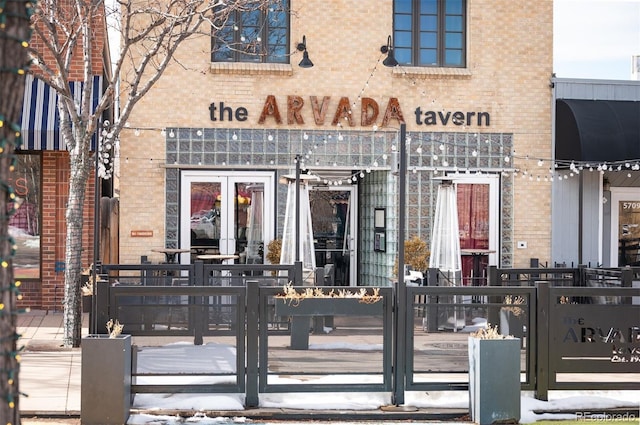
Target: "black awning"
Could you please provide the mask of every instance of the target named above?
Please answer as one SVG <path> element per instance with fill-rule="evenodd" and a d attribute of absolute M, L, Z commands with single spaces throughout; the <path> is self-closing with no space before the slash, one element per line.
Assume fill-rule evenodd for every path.
<path fill-rule="evenodd" d="M 556 101 L 556 159 L 563 160 L 590 161 L 620 161 L 640 158 L 640 102 L 624 101 L 560 99 Z"/>

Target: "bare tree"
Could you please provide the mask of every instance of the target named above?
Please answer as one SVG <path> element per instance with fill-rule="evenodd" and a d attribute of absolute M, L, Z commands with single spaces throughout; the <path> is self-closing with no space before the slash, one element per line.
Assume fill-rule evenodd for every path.
<path fill-rule="evenodd" d="M 47 0 L 42 2 L 34 19 L 34 32 L 42 43 L 31 49 L 38 75 L 59 94 L 58 110 L 61 134 L 70 155 L 69 198 L 66 213 L 65 289 L 64 302 L 64 346 L 79 347 L 81 339 L 81 290 L 80 286 L 83 221 L 83 209 L 86 185 L 91 175 L 94 160 L 90 138 L 99 131 L 107 140 L 115 141 L 135 106 L 162 76 L 182 42 L 195 35 L 215 36 L 224 30 L 228 17 L 235 11 L 248 11 L 272 5 L 275 1 L 263 0 L 115 0 L 115 8 L 105 7 L 105 0 Z M 94 59 L 102 55 L 101 47 L 95 43 L 95 34 L 104 30 L 106 19 L 112 13 L 118 14 L 114 26 L 120 37 L 120 48 L 111 73 L 104 83 L 104 91 L 93 110 L 91 106 L 91 82 L 95 72 Z M 81 66 L 83 86 L 80 103 L 75 103 L 70 84 L 73 66 Z M 101 116 L 109 108 L 114 107 L 118 82 L 124 94 L 115 119 L 102 129 Z"/>
<path fill-rule="evenodd" d="M 0 356 L 0 423 L 19 424 L 19 412 L 18 405 L 19 395 L 18 374 L 19 364 L 17 344 L 19 336 L 16 331 L 16 302 L 18 295 L 18 283 L 14 281 L 12 258 L 15 249 L 8 227 L 10 216 L 15 209 L 14 194 L 11 184 L 15 149 L 20 142 L 20 118 L 24 88 L 24 78 L 29 62 L 27 48 L 31 36 L 30 17 L 33 11 L 33 5 L 27 2 L 10 0 L 2 3 L 0 10 L 0 211 L 4 211 L 0 216 L 0 344 L 2 352 Z"/>

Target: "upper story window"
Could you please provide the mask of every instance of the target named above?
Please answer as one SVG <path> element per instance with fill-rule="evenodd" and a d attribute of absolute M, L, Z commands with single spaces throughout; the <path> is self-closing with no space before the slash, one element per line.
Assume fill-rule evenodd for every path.
<path fill-rule="evenodd" d="M 401 66 L 466 67 L 466 0 L 394 0 L 394 31 L 393 40 L 395 57 Z"/>
<path fill-rule="evenodd" d="M 242 10 L 235 10 L 231 12 L 226 23 L 225 27 L 212 35 L 212 62 L 241 62 L 264 63 L 288 63 L 289 25 L 288 0 L 275 0 L 265 4 L 261 1 L 247 1 L 242 6 Z"/>

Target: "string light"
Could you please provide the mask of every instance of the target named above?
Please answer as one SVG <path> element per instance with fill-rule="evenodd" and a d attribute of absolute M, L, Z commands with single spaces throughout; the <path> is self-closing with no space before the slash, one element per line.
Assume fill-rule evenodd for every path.
<path fill-rule="evenodd" d="M 498 144 L 499 138 L 479 133 L 443 133 L 436 137 L 430 132 L 428 138 L 421 137 L 422 133 L 413 134 L 417 145 L 412 149 L 415 154 L 412 172 L 425 171 L 434 171 L 434 175 L 444 171 L 457 174 L 462 173 L 480 176 L 487 172 L 505 175 L 522 175 L 525 164 L 532 161 L 542 168 L 547 163 L 552 164 L 548 171 L 553 180 L 562 181 L 579 175 L 582 170 L 594 171 L 594 165 L 586 161 L 570 160 L 555 160 L 541 157 L 533 158 L 528 155 L 518 156 L 514 149 L 509 149 L 511 153 L 501 156 L 503 165 L 489 170 L 485 170 L 469 163 L 459 168 L 461 158 L 453 156 L 447 159 L 448 152 L 459 152 L 458 148 L 470 145 L 475 140 L 486 145 Z M 353 142 L 355 137 L 360 138 L 381 137 L 385 141 L 391 132 L 380 132 L 379 126 L 373 125 L 370 131 L 343 131 L 339 124 L 337 132 L 306 131 L 302 132 L 301 139 L 305 141 L 312 140 L 321 140 L 325 149 L 320 149 L 317 142 L 307 148 L 302 160 L 315 167 L 315 172 L 305 165 L 305 172 L 311 175 L 316 174 L 318 181 L 323 181 L 322 172 L 323 166 L 348 168 L 355 171 L 340 181 L 333 178 L 327 178 L 327 184 L 344 184 L 362 179 L 374 168 L 386 167 L 390 156 L 384 151 L 379 152 L 377 158 L 372 158 L 369 166 L 343 163 L 328 156 L 328 151 L 334 147 L 333 143 L 346 140 Z M 625 169 L 632 171 L 640 171 L 640 159 L 622 161 L 604 162 L 597 165 L 597 171 L 621 171 Z M 474 148 L 468 151 L 469 158 L 485 158 L 485 155 L 491 155 L 491 147 L 479 149 Z M 535 176 L 534 173 L 528 172 L 523 175 L 531 181 L 546 182 L 550 181 L 548 177 Z M 166 134 L 167 129 L 136 127 L 138 131 L 147 130 L 160 131 L 160 134 Z M 274 141 L 274 130 L 264 132 L 265 141 Z M 238 140 L 238 130 L 230 130 L 231 136 L 227 142 Z M 132 159 L 146 159 L 150 162 L 162 163 L 165 158 L 133 158 Z M 396 141 L 389 145 L 389 152 L 397 152 Z M 412 136 L 407 134 L 405 142 L 409 144 L 412 140 Z M 207 165 L 206 161 L 197 161 L 198 166 Z M 169 137 L 175 137 L 175 130 L 170 130 Z M 275 161 L 271 158 L 267 164 L 276 165 Z M 251 166 L 250 161 L 244 161 L 243 166 Z M 218 164 L 226 166 L 228 161 L 224 160 Z M 197 130 L 196 134 L 201 135 L 203 130 Z M 179 165 L 177 158 L 172 163 Z"/>
<path fill-rule="evenodd" d="M 10 172 L 14 172 L 16 161 L 15 150 L 22 145 L 21 123 L 13 122 L 10 116 L 5 118 L 4 111 L 0 111 L 0 153 L 3 165 L 7 167 Z M 26 38 L 19 38 L 4 31 L 0 32 L 0 37 L 9 40 L 13 40 L 23 48 L 28 48 L 31 35 L 30 19 L 35 11 L 36 4 L 35 0 L 17 2 L 25 8 L 19 11 L 15 8 L 7 12 L 7 0 L 0 0 L 0 29 L 6 29 L 7 19 L 26 21 L 21 25 L 29 30 L 18 32 Z M 11 409 L 15 409 L 15 400 L 19 395 L 15 377 L 17 376 L 20 361 L 19 350 L 13 350 L 3 353 L 4 360 L 2 372 L 6 377 L 5 393 L 0 394 L 0 399 Z M 0 303 L 0 314 L 18 315 L 25 310 L 14 308 L 14 300 L 21 300 L 21 295 L 19 289 L 20 281 L 12 279 L 3 284 L 2 291 L 10 293 L 14 298 L 10 299 L 9 309 L 5 304 L 9 298 L 3 297 L 4 302 Z M 2 218 L 6 223 L 17 210 L 18 206 L 15 192 L 9 181 L 1 181 L 0 186 L 0 191 L 4 192 L 6 207 L 2 214 Z M 0 266 L 5 269 L 10 268 L 17 249 L 15 240 L 10 236 L 5 236 L 2 240 L 10 247 L 6 258 L 0 258 Z M 22 66 L 0 68 L 0 74 L 14 74 L 22 76 L 28 69 L 30 62 L 26 61 Z M 13 334 L 3 337 L 12 339 L 15 343 L 21 337 L 14 330 Z"/>

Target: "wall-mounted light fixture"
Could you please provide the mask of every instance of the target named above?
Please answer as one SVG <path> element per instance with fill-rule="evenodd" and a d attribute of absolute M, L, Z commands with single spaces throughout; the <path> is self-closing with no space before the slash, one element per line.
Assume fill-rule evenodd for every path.
<path fill-rule="evenodd" d="M 303 37 L 302 42 L 297 44 L 297 50 L 303 52 L 303 57 L 299 64 L 300 67 L 305 68 L 309 68 L 314 66 L 314 65 L 310 59 L 307 51 L 306 44 L 306 37 L 304 34 Z"/>
<path fill-rule="evenodd" d="M 384 59 L 383 64 L 385 66 L 390 67 L 394 67 L 398 65 L 399 64 L 395 58 L 394 56 L 392 43 L 391 39 L 391 35 L 389 35 L 388 40 L 386 45 L 381 46 L 380 50 L 383 54 L 386 53 L 388 57 Z"/>

